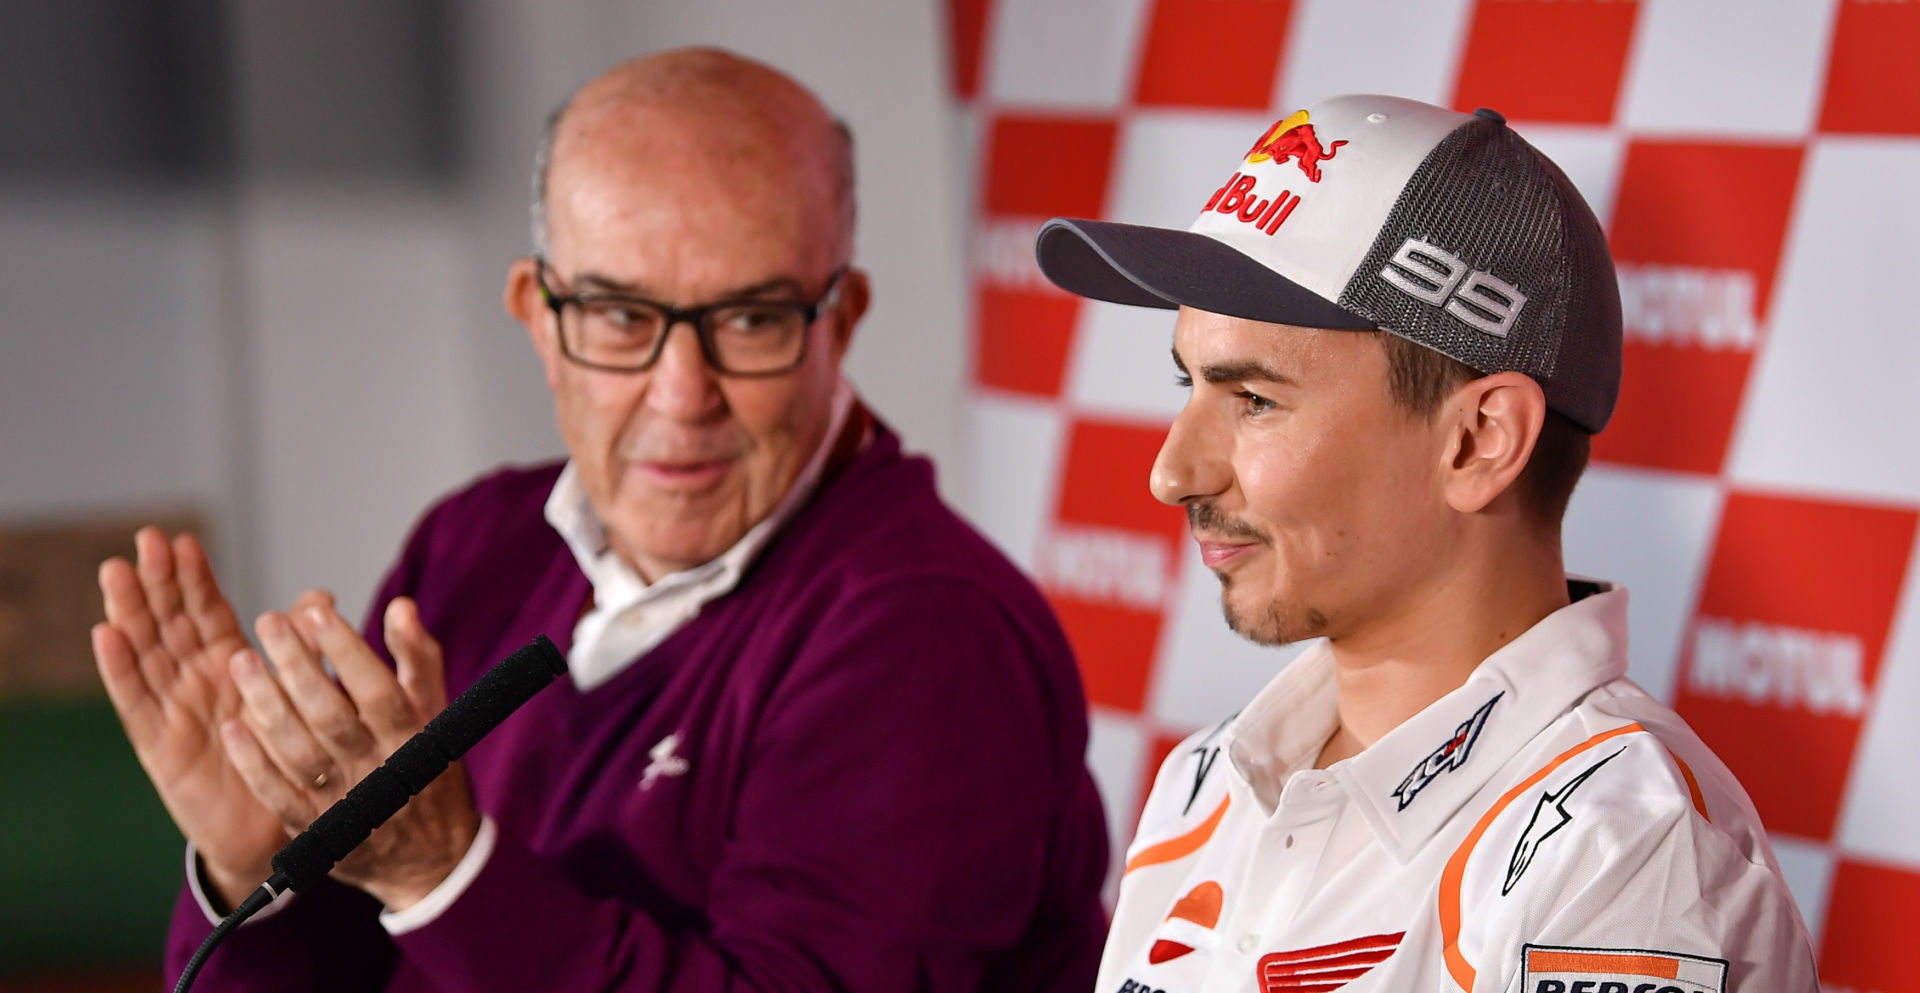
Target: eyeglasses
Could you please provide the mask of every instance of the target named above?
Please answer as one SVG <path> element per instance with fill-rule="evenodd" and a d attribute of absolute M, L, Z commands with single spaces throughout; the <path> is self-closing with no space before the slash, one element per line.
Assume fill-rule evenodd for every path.
<path fill-rule="evenodd" d="M 555 316 L 563 355 L 579 365 L 604 371 L 637 372 L 651 368 L 661 356 L 672 326 L 684 322 L 692 325 L 707 363 L 718 373 L 736 376 L 770 376 L 789 372 L 805 361 L 808 331 L 821 314 L 835 306 L 847 265 L 835 270 L 822 294 L 812 301 L 762 300 L 729 300 L 692 308 L 679 308 L 638 297 L 606 293 L 557 294 L 548 284 L 549 263 L 536 255 L 537 280 L 542 299 Z"/>

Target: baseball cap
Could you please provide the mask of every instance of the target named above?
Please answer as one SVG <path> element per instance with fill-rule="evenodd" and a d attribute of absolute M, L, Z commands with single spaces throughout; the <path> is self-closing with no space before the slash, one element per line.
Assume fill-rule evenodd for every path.
<path fill-rule="evenodd" d="M 1467 114 L 1403 98 L 1346 94 L 1301 110 L 1267 128 L 1186 231 L 1080 219 L 1054 218 L 1043 225 L 1035 243 L 1039 266 L 1049 279 L 1068 292 L 1109 302 L 1170 309 L 1185 306 L 1251 320 L 1319 328 L 1385 330 L 1451 357 L 1480 372 L 1520 371 L 1540 382 L 1548 405 L 1592 433 L 1604 428 L 1617 402 L 1621 371 L 1621 309 L 1613 265 L 1599 220 L 1562 171 L 1489 109 Z"/>

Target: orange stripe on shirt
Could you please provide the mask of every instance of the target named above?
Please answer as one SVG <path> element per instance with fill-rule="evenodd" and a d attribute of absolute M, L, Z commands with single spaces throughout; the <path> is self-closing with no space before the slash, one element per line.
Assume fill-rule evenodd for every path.
<path fill-rule="evenodd" d="M 1461 990 L 1472 990 L 1477 973 L 1458 948 L 1461 922 L 1461 886 L 1466 864 L 1475 847 L 1495 819 L 1516 799 L 1530 790 L 1564 763 L 1608 740 L 1621 735 L 1645 731 L 1641 724 L 1635 723 L 1598 734 L 1562 753 L 1505 794 L 1487 811 L 1450 858 L 1444 870 L 1439 888 L 1438 905 L 1443 941 L 1443 957 L 1448 971 Z"/>
<path fill-rule="evenodd" d="M 1711 824 L 1711 819 L 1707 811 L 1703 794 L 1696 777 L 1688 764 L 1669 748 L 1668 752 L 1678 767 L 1689 789 L 1693 805 L 1702 818 Z"/>
<path fill-rule="evenodd" d="M 1529 953 L 1528 967 L 1531 972 L 1544 973 L 1576 973 L 1625 974 L 1667 979 L 1677 979 L 1680 961 L 1669 957 L 1628 954 L 1562 952 L 1535 950 Z"/>
<path fill-rule="evenodd" d="M 1184 835 L 1151 846 L 1143 850 L 1128 861 L 1125 868 L 1126 874 L 1143 867 L 1174 861 L 1198 851 L 1212 836 L 1223 819 L 1231 800 L 1230 795 L 1223 798 L 1221 803 L 1206 820 Z"/>

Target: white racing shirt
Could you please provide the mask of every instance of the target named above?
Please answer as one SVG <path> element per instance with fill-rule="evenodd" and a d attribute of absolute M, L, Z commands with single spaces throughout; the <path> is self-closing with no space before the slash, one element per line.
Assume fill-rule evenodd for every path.
<path fill-rule="evenodd" d="M 1466 682 L 1357 755 L 1317 771 L 1313 762 L 1336 726 L 1334 659 L 1323 642 L 1290 664 L 1236 718 L 1184 741 L 1161 766 L 1130 849 L 1096 993 L 1413 993 L 1812 993 L 1817 990 L 1810 940 L 1744 789 L 1677 715 L 1627 678 L 1627 593 L 1603 586 L 1546 618 L 1484 661 Z"/>

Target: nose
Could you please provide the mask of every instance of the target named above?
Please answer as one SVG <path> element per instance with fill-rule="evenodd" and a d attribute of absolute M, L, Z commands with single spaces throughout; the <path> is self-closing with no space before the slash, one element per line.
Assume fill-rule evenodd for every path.
<path fill-rule="evenodd" d="M 684 321 L 671 324 L 661 332 L 667 336 L 659 358 L 647 374 L 646 406 L 657 413 L 679 421 L 698 421 L 709 415 L 723 403 L 718 375 L 706 360 L 693 325 Z"/>
<path fill-rule="evenodd" d="M 1228 456 L 1223 446 L 1226 441 L 1191 404 L 1174 420 L 1151 469 L 1149 485 L 1154 497 L 1164 503 L 1177 506 L 1218 495 L 1230 486 L 1232 477 Z"/>

